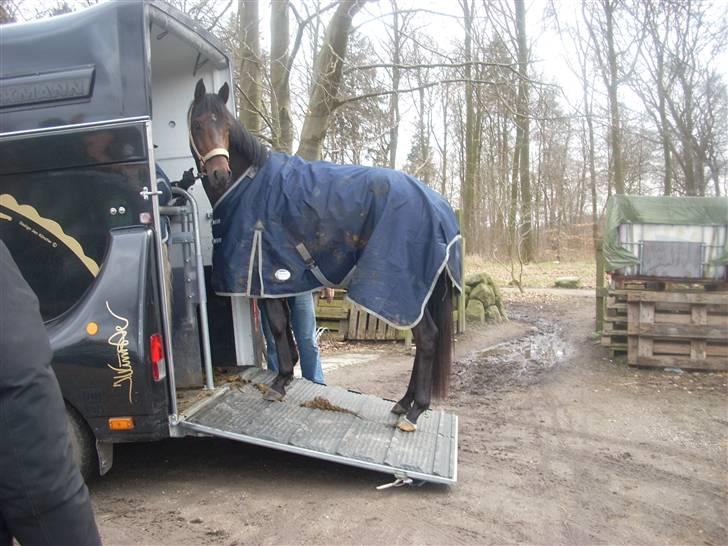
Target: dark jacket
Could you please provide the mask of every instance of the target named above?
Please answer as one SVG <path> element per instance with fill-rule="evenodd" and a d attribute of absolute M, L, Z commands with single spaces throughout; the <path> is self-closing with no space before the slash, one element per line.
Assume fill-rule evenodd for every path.
<path fill-rule="evenodd" d="M 17 519 L 37 516 L 53 510 L 75 496 L 85 485 L 78 469 L 73 460 L 64 403 L 56 377 L 50 365 L 52 353 L 35 294 L 22 277 L 6 246 L 0 240 L 0 518 L 9 523 Z"/>

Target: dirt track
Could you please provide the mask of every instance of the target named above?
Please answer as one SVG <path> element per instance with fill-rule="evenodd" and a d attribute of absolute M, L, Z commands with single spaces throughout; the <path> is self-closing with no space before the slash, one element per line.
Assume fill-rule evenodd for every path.
<path fill-rule="evenodd" d="M 511 322 L 482 331 L 470 331 L 458 345 L 452 396 L 442 405 L 460 416 L 459 484 L 450 488 L 434 485 L 378 491 L 374 487 L 390 480 L 384 475 L 220 440 L 190 439 L 117 447 L 113 471 L 90 486 L 99 524 L 106 544 L 469 544 L 514 543 L 728 544 L 728 376 L 724 374 L 680 374 L 632 369 L 609 361 L 593 337 L 592 299 L 544 297 L 510 305 Z M 392 398 L 400 396 L 406 385 L 412 360 L 399 349 L 391 349 L 375 362 L 328 371 L 327 382 Z"/>

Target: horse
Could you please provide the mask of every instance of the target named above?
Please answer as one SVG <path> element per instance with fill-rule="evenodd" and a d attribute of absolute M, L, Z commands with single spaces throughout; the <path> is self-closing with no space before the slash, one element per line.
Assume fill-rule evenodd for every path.
<path fill-rule="evenodd" d="M 415 432 L 418 417 L 430 407 L 431 399 L 447 396 L 453 349 L 453 291 L 461 289 L 460 252 L 461 239 L 455 215 L 446 200 L 419 181 L 399 171 L 374 167 L 343 166 L 321 161 L 312 162 L 268 149 L 231 114 L 226 106 L 230 91 L 227 82 L 215 93 L 208 93 L 202 79 L 198 80 L 188 112 L 189 144 L 205 191 L 212 205 L 213 255 L 212 290 L 221 295 L 244 295 L 255 298 L 268 316 L 279 360 L 279 372 L 263 396 L 269 401 L 283 401 L 298 358 L 285 297 L 326 287 L 346 287 L 348 298 L 396 328 L 411 328 L 417 350 L 406 393 L 390 410 L 398 416 L 396 427 L 405 432 Z"/>

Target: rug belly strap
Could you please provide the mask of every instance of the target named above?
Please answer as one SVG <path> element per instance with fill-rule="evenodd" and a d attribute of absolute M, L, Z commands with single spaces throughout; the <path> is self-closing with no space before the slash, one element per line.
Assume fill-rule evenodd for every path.
<path fill-rule="evenodd" d="M 322 285 L 326 287 L 334 287 L 336 285 L 329 281 L 319 268 L 309 251 L 303 243 L 299 243 L 295 247 L 305 263 L 306 268 L 311 271 L 311 272 Z"/>

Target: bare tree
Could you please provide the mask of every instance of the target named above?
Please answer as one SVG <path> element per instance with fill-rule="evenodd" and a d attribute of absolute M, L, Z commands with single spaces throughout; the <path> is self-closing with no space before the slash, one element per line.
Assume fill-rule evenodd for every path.
<path fill-rule="evenodd" d="M 271 107 L 273 131 L 272 137 L 273 147 L 277 150 L 291 154 L 293 139 L 293 129 L 290 109 L 289 58 L 289 19 L 288 15 L 289 5 L 289 0 L 279 0 L 271 3 L 271 51 L 270 68 L 271 90 Z"/>
<path fill-rule="evenodd" d="M 317 159 L 321 157 L 322 145 L 335 103 L 342 77 L 342 69 L 347 47 L 353 17 L 362 7 L 366 0 L 341 0 L 328 26 L 322 47 L 319 52 L 316 63 L 314 84 L 304 121 L 297 155 L 307 159 Z"/>
<path fill-rule="evenodd" d="M 517 114 L 517 125 L 520 139 L 517 135 L 518 155 L 518 164 L 521 196 L 520 221 L 522 233 L 519 239 L 523 239 L 522 258 L 527 263 L 533 260 L 534 254 L 533 241 L 530 176 L 530 146 L 528 60 L 528 50 L 526 34 L 526 17 L 524 0 L 514 0 L 516 31 L 518 47 L 518 68 L 519 72 Z"/>
<path fill-rule="evenodd" d="M 609 137 L 611 158 L 611 170 L 616 194 L 624 194 L 624 180 L 622 154 L 620 105 L 618 95 L 618 89 L 622 79 L 622 75 L 625 70 L 618 59 L 624 57 L 626 50 L 618 50 L 615 33 L 615 25 L 616 13 L 622 4 L 623 0 L 599 0 L 594 3 L 582 3 L 582 15 L 591 39 L 591 47 L 608 94 L 610 121 Z"/>
<path fill-rule="evenodd" d="M 259 132 L 261 127 L 261 62 L 259 32 L 259 0 L 238 0 L 238 23 L 239 41 L 241 49 L 241 63 L 239 73 L 240 82 L 239 87 L 242 96 L 240 101 L 239 116 L 240 120 L 247 129 L 255 133 Z"/>

